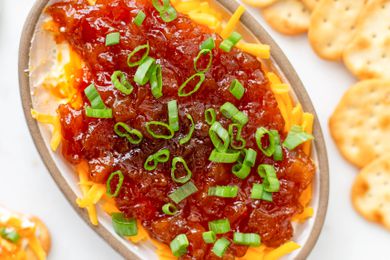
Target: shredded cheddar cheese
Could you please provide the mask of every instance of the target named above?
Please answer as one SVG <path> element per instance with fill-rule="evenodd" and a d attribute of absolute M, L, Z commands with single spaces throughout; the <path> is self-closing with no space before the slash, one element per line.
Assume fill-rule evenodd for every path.
<path fill-rule="evenodd" d="M 243 51 L 248 53 L 256 57 L 263 59 L 269 59 L 271 55 L 270 54 L 270 46 L 265 44 L 255 43 L 250 43 L 242 42 L 240 41 L 237 45 L 237 47 Z"/>
<path fill-rule="evenodd" d="M 56 151 L 61 141 L 62 136 L 61 135 L 61 129 L 60 122 L 58 116 L 56 116 L 45 114 L 40 113 L 33 109 L 31 109 L 31 116 L 39 122 L 44 124 L 48 124 L 52 125 L 53 128 L 52 133 L 52 137 L 50 142 L 50 146 L 52 150 L 52 151 Z"/>
<path fill-rule="evenodd" d="M 264 260 L 277 260 L 282 257 L 300 248 L 300 245 L 292 241 L 290 241 L 286 243 L 268 253 L 264 258 Z"/>
<path fill-rule="evenodd" d="M 226 38 L 233 32 L 239 21 L 241 17 L 245 11 L 245 7 L 241 5 L 240 5 L 233 14 L 230 18 L 228 22 L 221 32 L 221 34 L 220 32 L 221 37 Z"/>
<path fill-rule="evenodd" d="M 302 124 L 303 130 L 308 133 L 311 134 L 313 130 L 313 127 L 314 115 L 310 113 L 304 113 L 303 115 Z M 307 154 L 309 155 L 311 152 L 311 139 L 303 144 L 303 151 Z"/>

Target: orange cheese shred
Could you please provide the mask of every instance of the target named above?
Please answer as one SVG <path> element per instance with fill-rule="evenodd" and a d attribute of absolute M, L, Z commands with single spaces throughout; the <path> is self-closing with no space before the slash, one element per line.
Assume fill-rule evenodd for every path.
<path fill-rule="evenodd" d="M 237 25 L 242 15 L 245 11 L 246 10 L 244 6 L 240 5 L 233 14 L 230 18 L 228 22 L 221 32 L 221 34 L 220 32 L 221 37 L 226 38 L 231 34 Z"/>
<path fill-rule="evenodd" d="M 241 50 L 250 54 L 256 57 L 263 59 L 269 59 L 271 55 L 270 52 L 270 46 L 265 44 L 255 43 L 250 43 L 242 42 L 242 41 L 236 44 L 237 48 L 241 49 Z"/>
<path fill-rule="evenodd" d="M 58 116 L 51 115 L 40 113 L 33 109 L 31 109 L 31 116 L 39 122 L 45 124 L 49 124 L 53 127 L 51 140 L 50 143 L 51 150 L 55 152 L 57 149 L 61 141 L 62 136 L 61 135 L 61 127 L 60 122 Z"/>
<path fill-rule="evenodd" d="M 286 243 L 275 249 L 274 249 L 268 253 L 266 255 L 264 259 L 265 260 L 277 260 L 286 255 L 300 248 L 300 245 L 292 241 L 290 241 Z"/>
<path fill-rule="evenodd" d="M 302 123 L 302 127 L 305 132 L 311 134 L 312 134 L 313 130 L 314 115 L 310 113 L 306 113 L 306 111 L 303 115 Z M 312 154 L 311 153 L 311 140 L 310 140 L 301 145 L 303 146 L 303 151 L 308 155 Z"/>

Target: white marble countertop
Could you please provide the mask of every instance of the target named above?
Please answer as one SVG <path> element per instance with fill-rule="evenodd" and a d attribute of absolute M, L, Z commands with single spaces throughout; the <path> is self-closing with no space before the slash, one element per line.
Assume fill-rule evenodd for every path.
<path fill-rule="evenodd" d="M 41 217 L 48 225 L 53 237 L 53 246 L 49 259 L 63 260 L 74 259 L 121 259 L 121 257 L 91 230 L 76 214 L 54 183 L 40 159 L 28 131 L 22 111 L 18 87 L 17 64 L 19 39 L 24 21 L 33 3 L 33 0 L 0 0 L 0 109 L 1 113 L 0 130 L 0 162 L 1 168 L 0 204 L 17 211 L 34 214 Z M 313 101 L 322 125 L 328 149 L 330 169 L 330 199 L 327 217 L 321 236 L 309 259 L 377 259 L 390 259 L 390 233 L 379 227 L 363 220 L 352 208 L 350 201 L 350 188 L 357 170 L 342 159 L 329 135 L 327 121 L 338 101 L 345 91 L 355 80 L 341 64 L 320 60 L 312 51 L 305 36 L 295 37 L 287 37 L 268 30 L 287 55 L 303 81 Z M 253 14 L 256 10 L 250 9 Z"/>

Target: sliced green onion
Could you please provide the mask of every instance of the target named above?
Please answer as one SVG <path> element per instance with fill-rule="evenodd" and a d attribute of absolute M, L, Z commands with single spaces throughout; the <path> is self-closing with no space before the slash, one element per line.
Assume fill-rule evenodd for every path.
<path fill-rule="evenodd" d="M 220 163 L 233 163 L 237 161 L 240 155 L 240 152 L 219 152 L 218 150 L 214 149 L 213 149 L 209 157 L 209 160 L 213 162 Z"/>
<path fill-rule="evenodd" d="M 314 138 L 312 135 L 305 132 L 304 132 L 302 127 L 297 125 L 293 125 L 295 126 L 292 126 L 286 138 L 283 143 L 283 146 L 290 150 L 292 150 L 298 146 L 299 145 L 309 140 L 315 139 Z"/>
<path fill-rule="evenodd" d="M 225 52 L 230 52 L 231 50 L 234 46 L 232 42 L 230 40 L 226 39 L 225 40 L 221 42 L 219 48 Z"/>
<path fill-rule="evenodd" d="M 186 235 L 185 234 L 181 234 L 177 236 L 171 241 L 170 246 L 172 252 L 174 256 L 179 257 L 185 254 L 186 254 L 188 246 L 189 246 L 189 242 Z"/>
<path fill-rule="evenodd" d="M 235 244 L 249 246 L 257 247 L 260 246 L 261 242 L 261 239 L 259 235 L 255 233 L 243 233 L 235 232 L 233 236 L 233 241 Z"/>
<path fill-rule="evenodd" d="M 105 109 L 106 107 L 101 97 L 94 84 L 90 84 L 87 88 L 84 89 L 84 92 L 86 96 L 90 102 L 92 108 L 95 109 Z"/>
<path fill-rule="evenodd" d="M 177 13 L 175 9 L 171 6 L 169 6 L 165 11 L 161 12 L 160 11 L 160 16 L 163 21 L 168 23 L 176 19 L 177 17 Z"/>
<path fill-rule="evenodd" d="M 131 128 L 131 127 L 126 124 L 122 122 L 117 122 L 114 127 L 114 131 L 117 135 L 121 137 L 125 137 L 131 144 L 138 144 L 142 141 L 143 137 L 142 133 L 139 130 Z"/>
<path fill-rule="evenodd" d="M 275 150 L 273 154 L 273 158 L 275 161 L 279 161 L 283 160 L 283 153 L 281 143 L 280 136 L 277 130 L 271 130 L 270 132 L 272 135 L 274 139 L 275 146 Z"/>
<path fill-rule="evenodd" d="M 232 173 L 237 177 L 241 179 L 245 179 L 249 175 L 251 171 L 251 167 L 245 164 L 240 163 L 236 163 L 232 168 Z"/>
<path fill-rule="evenodd" d="M 205 110 L 205 120 L 207 124 L 212 125 L 216 120 L 216 113 L 214 109 L 212 108 L 208 108 L 210 109 Z"/>
<path fill-rule="evenodd" d="M 173 204 L 171 203 L 165 203 L 167 204 L 163 205 L 162 210 L 164 214 L 169 215 L 175 215 L 178 211 L 177 207 Z"/>
<path fill-rule="evenodd" d="M 178 92 L 178 96 L 181 97 L 186 97 L 191 95 L 198 91 L 200 87 L 205 79 L 205 74 L 201 72 L 197 72 L 190 77 L 179 87 Z M 196 78 L 197 77 L 199 77 L 199 81 L 198 82 L 192 90 L 188 92 L 185 92 L 185 88 L 189 82 Z"/>
<path fill-rule="evenodd" d="M 244 164 L 250 167 L 253 167 L 255 165 L 257 153 L 254 149 L 250 148 L 248 149 L 244 149 L 243 152 L 245 155 L 245 157 L 243 163 Z"/>
<path fill-rule="evenodd" d="M 185 160 L 181 157 L 174 157 L 172 161 L 171 176 L 174 181 L 178 183 L 182 183 L 183 184 L 187 182 L 191 179 L 192 175 L 192 173 L 187 164 Z M 186 172 L 186 175 L 182 177 L 177 178 L 175 174 L 177 168 L 176 164 L 180 162 L 183 166 Z"/>
<path fill-rule="evenodd" d="M 262 153 L 268 157 L 272 156 L 274 154 L 275 150 L 275 139 L 271 132 L 265 128 L 263 127 L 261 127 L 256 130 L 255 137 L 258 147 L 262 152 Z M 268 136 L 269 144 L 267 148 L 264 148 L 262 143 L 262 139 L 265 134 L 269 135 Z"/>
<path fill-rule="evenodd" d="M 153 69 L 151 73 L 150 79 L 151 91 L 153 96 L 157 99 L 161 97 L 162 97 L 163 93 L 162 92 L 163 83 L 162 82 L 162 71 L 161 66 L 160 64 L 156 64 Z"/>
<path fill-rule="evenodd" d="M 2 227 L 1 229 L 0 227 L 0 235 L 2 238 L 7 240 L 15 244 L 20 240 L 20 236 L 14 229 Z"/>
<path fill-rule="evenodd" d="M 235 124 L 235 123 L 229 125 L 228 130 L 231 143 L 230 144 L 233 149 L 240 150 L 244 148 L 246 144 L 246 140 L 241 136 L 243 126 L 240 124 Z M 234 135 L 234 130 L 236 127 L 237 131 L 236 135 Z M 240 145 L 236 144 L 239 143 Z"/>
<path fill-rule="evenodd" d="M 251 199 L 259 199 L 267 201 L 272 202 L 272 193 L 265 191 L 264 188 L 263 184 L 260 184 L 254 183 L 251 192 Z"/>
<path fill-rule="evenodd" d="M 119 170 L 112 173 L 111 173 L 106 183 L 106 195 L 110 197 L 117 197 L 119 193 L 122 186 L 124 180 L 124 176 L 122 172 Z M 113 194 L 111 188 L 111 183 L 113 179 L 116 176 L 118 176 L 118 183 L 116 186 L 115 192 Z"/>
<path fill-rule="evenodd" d="M 238 186 L 218 186 L 214 187 L 209 187 L 208 190 L 208 196 L 213 196 L 227 198 L 233 198 L 237 196 L 238 192 Z"/>
<path fill-rule="evenodd" d="M 231 230 L 230 223 L 228 219 L 218 219 L 220 220 L 216 220 L 208 222 L 209 229 L 217 234 L 223 234 L 228 232 Z"/>
<path fill-rule="evenodd" d="M 215 42 L 213 38 L 211 37 L 210 37 L 203 42 L 202 43 L 200 46 L 201 51 L 202 50 L 204 49 L 211 50 L 215 48 Z"/>
<path fill-rule="evenodd" d="M 141 10 L 137 13 L 137 14 L 133 21 L 133 23 L 139 27 L 140 26 L 141 26 L 146 17 L 145 13 Z"/>
<path fill-rule="evenodd" d="M 174 132 L 168 124 L 162 122 L 156 121 L 151 121 L 146 123 L 146 129 L 150 135 L 154 138 L 159 139 L 165 139 L 167 140 L 173 138 L 174 134 Z M 152 126 L 155 126 L 160 127 L 169 131 L 169 134 L 164 134 L 158 133 L 153 131 Z"/>
<path fill-rule="evenodd" d="M 133 236 L 137 235 L 138 232 L 137 223 L 136 219 L 134 218 L 129 219 L 125 217 L 123 213 L 114 213 L 111 215 L 112 219 L 112 224 L 115 231 L 118 235 L 123 236 Z"/>
<path fill-rule="evenodd" d="M 212 252 L 219 257 L 221 257 L 222 258 L 228 248 L 230 244 L 230 241 L 223 237 L 219 239 L 218 239 L 215 243 L 212 249 Z"/>
<path fill-rule="evenodd" d="M 263 179 L 263 186 L 265 191 L 270 192 L 278 192 L 280 188 L 280 183 L 277 177 L 275 169 L 272 165 L 264 164 L 260 164 L 258 167 L 258 173 Z"/>
<path fill-rule="evenodd" d="M 222 42 L 220 45 L 220 49 L 221 49 L 226 52 L 232 51 L 231 50 L 242 38 L 242 37 L 239 33 L 235 32 L 233 32 L 228 38 L 223 41 Z"/>
<path fill-rule="evenodd" d="M 202 235 L 203 239 L 206 244 L 210 244 L 215 242 L 216 240 L 216 236 L 215 232 L 211 231 L 206 231 L 208 232 L 203 232 Z"/>
<path fill-rule="evenodd" d="M 178 131 L 179 129 L 179 122 L 178 107 L 177 102 L 176 100 L 172 100 L 168 102 L 168 116 L 169 124 L 170 128 L 174 131 Z"/>
<path fill-rule="evenodd" d="M 238 43 L 242 38 L 242 36 L 238 33 L 236 32 L 232 32 L 230 36 L 227 39 L 231 41 L 233 44 L 234 45 Z"/>
<path fill-rule="evenodd" d="M 197 192 L 198 191 L 197 187 L 193 184 L 194 183 L 190 181 L 188 182 L 175 190 L 175 191 L 168 195 L 169 198 L 177 204 L 191 195 Z"/>
<path fill-rule="evenodd" d="M 136 71 L 134 77 L 134 81 L 140 85 L 145 85 L 149 80 L 153 71 L 155 62 L 155 59 L 151 58 L 152 57 L 147 57 L 139 66 Z"/>
<path fill-rule="evenodd" d="M 143 63 L 146 58 L 148 57 L 150 49 L 149 43 L 146 44 L 137 46 L 128 56 L 127 61 L 128 66 L 130 67 L 134 67 L 138 66 Z M 135 54 L 136 55 L 139 52 L 145 50 L 144 53 L 140 59 L 136 61 L 131 61 L 131 60 Z"/>
<path fill-rule="evenodd" d="M 240 112 L 237 107 L 232 104 L 233 103 L 227 102 L 220 107 L 221 114 L 222 113 L 226 118 L 231 119 L 233 118 L 233 116 Z"/>
<path fill-rule="evenodd" d="M 220 110 L 223 115 L 227 118 L 232 120 L 234 122 L 243 125 L 245 125 L 248 121 L 249 120 L 247 116 L 242 112 L 238 110 L 238 108 L 231 103 L 230 102 L 226 102 L 225 104 L 220 107 Z"/>
<path fill-rule="evenodd" d="M 111 80 L 115 88 L 122 92 L 124 94 L 129 95 L 133 91 L 133 87 L 131 84 L 127 79 L 125 75 L 122 71 L 116 71 L 112 74 L 111 79 Z"/>
<path fill-rule="evenodd" d="M 112 109 L 107 108 L 101 109 L 95 109 L 90 107 L 86 107 L 85 109 L 86 115 L 87 117 L 96 118 L 112 118 Z"/>
<path fill-rule="evenodd" d="M 167 149 L 162 149 L 160 150 L 154 154 L 150 155 L 146 160 L 144 164 L 144 168 L 149 171 L 154 170 L 157 168 L 158 163 L 164 163 L 168 161 L 170 156 L 170 151 Z M 152 163 L 154 164 L 151 164 Z"/>
<path fill-rule="evenodd" d="M 110 46 L 115 45 L 120 43 L 120 33 L 118 32 L 113 32 L 106 35 L 105 45 L 107 46 Z"/>
<path fill-rule="evenodd" d="M 239 124 L 244 125 L 248 122 L 249 119 L 248 119 L 247 115 L 240 111 L 238 113 L 233 116 L 232 121 Z"/>
<path fill-rule="evenodd" d="M 190 141 L 191 138 L 195 129 L 195 124 L 193 119 L 191 115 L 190 114 L 186 114 L 186 116 L 190 121 L 191 123 L 189 131 L 187 135 L 181 139 L 179 140 L 179 144 L 182 145 Z"/>
<path fill-rule="evenodd" d="M 194 60 L 194 68 L 196 72 L 202 72 L 204 73 L 209 70 L 212 64 L 213 54 L 212 56 L 212 51 L 208 49 L 201 49 L 198 54 Z M 198 61 L 202 55 L 208 55 L 209 57 L 208 63 L 205 69 L 199 69 L 197 64 L 198 62 Z"/>
<path fill-rule="evenodd" d="M 158 12 L 162 12 L 166 11 L 166 10 L 170 5 L 170 4 L 169 0 L 162 0 L 162 5 L 160 1 L 161 0 L 152 0 L 152 3 L 155 8 Z"/>
<path fill-rule="evenodd" d="M 235 98 L 239 100 L 243 97 L 245 90 L 242 84 L 236 79 L 234 79 L 231 84 L 229 90 L 230 92 Z"/>
<path fill-rule="evenodd" d="M 230 141 L 230 139 L 228 131 L 218 122 L 214 122 L 211 126 L 209 130 L 209 135 L 212 142 L 216 149 L 217 150 L 221 152 L 225 152 L 228 148 Z"/>

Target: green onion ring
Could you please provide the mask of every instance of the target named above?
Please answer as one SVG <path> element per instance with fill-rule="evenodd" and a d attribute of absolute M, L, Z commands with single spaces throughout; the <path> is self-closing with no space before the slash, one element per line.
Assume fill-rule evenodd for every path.
<path fill-rule="evenodd" d="M 174 131 L 178 131 L 179 129 L 179 118 L 177 101 L 176 100 L 172 100 L 167 103 L 168 108 L 168 119 L 170 128 Z"/>
<path fill-rule="evenodd" d="M 192 175 L 192 173 L 190 169 L 189 169 L 185 160 L 181 157 L 174 157 L 172 161 L 171 176 L 171 177 L 175 182 L 183 184 L 187 182 L 191 179 Z M 183 164 L 183 166 L 186 172 L 186 175 L 182 177 L 178 178 L 176 177 L 175 172 L 177 168 L 176 164 L 179 163 Z"/>
<path fill-rule="evenodd" d="M 229 125 L 228 130 L 230 138 L 231 143 L 230 144 L 233 149 L 239 150 L 243 149 L 246 145 L 246 140 L 241 136 L 243 125 L 234 123 Z M 235 127 L 237 129 L 237 133 L 235 137 L 234 135 L 234 131 Z M 236 141 L 241 145 L 237 145 L 235 141 Z"/>
<path fill-rule="evenodd" d="M 162 78 L 162 71 L 161 66 L 160 64 L 156 64 L 153 69 L 150 78 L 150 83 L 152 95 L 157 99 L 163 96 L 162 89 L 163 85 Z"/>
<path fill-rule="evenodd" d="M 146 44 L 137 46 L 128 56 L 127 61 L 127 65 L 130 67 L 134 67 L 138 66 L 148 57 L 150 49 L 149 43 Z M 136 54 L 145 49 L 145 51 L 141 58 L 137 61 L 133 62 L 131 62 L 131 58 Z"/>
<path fill-rule="evenodd" d="M 178 211 L 177 207 L 173 204 L 171 203 L 165 203 L 167 204 L 163 205 L 162 210 L 164 214 L 169 215 L 175 215 Z"/>
<path fill-rule="evenodd" d="M 136 71 L 134 77 L 134 82 L 135 82 L 142 86 L 143 85 L 145 85 L 149 80 L 153 71 L 155 63 L 155 59 L 150 57 L 147 57 L 139 66 Z"/>
<path fill-rule="evenodd" d="M 133 86 L 131 84 L 127 79 L 125 74 L 121 71 L 116 71 L 112 74 L 111 78 L 112 84 L 113 82 L 114 87 L 124 94 L 127 95 L 131 94 L 133 90 Z"/>
<path fill-rule="evenodd" d="M 227 150 L 230 142 L 229 134 L 227 130 L 218 122 L 214 122 L 211 126 L 209 130 L 209 135 L 212 142 L 215 147 L 217 151 L 223 152 Z"/>
<path fill-rule="evenodd" d="M 178 96 L 181 97 L 186 97 L 191 95 L 198 91 L 200 87 L 205 79 L 205 74 L 201 72 L 199 72 L 194 74 L 190 77 L 179 87 L 178 92 Z M 190 81 L 192 81 L 195 77 L 199 77 L 199 81 L 191 91 L 187 93 L 183 91 L 185 90 L 184 89 Z"/>
<path fill-rule="evenodd" d="M 157 168 L 158 163 L 164 163 L 168 161 L 170 156 L 170 152 L 169 150 L 165 148 L 160 150 L 154 154 L 150 155 L 146 160 L 144 164 L 144 168 L 149 171 L 154 170 Z M 153 161 L 153 165 L 149 164 Z"/>
<path fill-rule="evenodd" d="M 142 133 L 139 130 L 131 128 L 131 127 L 126 124 L 122 122 L 117 122 L 114 127 L 114 131 L 117 135 L 121 137 L 125 137 L 131 144 L 138 144 L 142 141 L 143 137 Z M 126 131 L 122 131 L 121 129 L 122 128 Z"/>
<path fill-rule="evenodd" d="M 175 9 L 171 6 L 169 6 L 165 11 L 161 12 L 160 11 L 160 16 L 163 21 L 168 23 L 176 19 L 177 17 L 177 13 Z"/>
<path fill-rule="evenodd" d="M 117 197 L 119 193 L 122 186 L 124 180 L 124 176 L 122 172 L 119 170 L 110 174 L 110 175 L 106 183 L 106 195 L 109 197 Z M 119 180 L 114 193 L 112 193 L 111 187 L 111 183 L 113 179 L 116 176 L 118 176 Z"/>
<path fill-rule="evenodd" d="M 181 139 L 179 140 L 179 144 L 182 145 L 190 141 L 191 138 L 195 129 L 195 126 L 194 121 L 191 115 L 190 114 L 186 114 L 186 117 L 189 119 L 191 123 L 189 131 L 187 135 Z"/>
<path fill-rule="evenodd" d="M 205 120 L 207 124 L 212 125 L 216 120 L 216 114 L 215 109 L 211 108 L 210 108 L 206 110 L 205 111 Z"/>
<path fill-rule="evenodd" d="M 129 219 L 125 217 L 123 213 L 114 213 L 111 215 L 112 219 L 112 223 L 114 230 L 118 235 L 123 236 L 133 236 L 137 235 L 138 231 L 137 222 L 135 218 L 133 218 Z"/>
<path fill-rule="evenodd" d="M 208 49 L 201 49 L 198 54 L 194 60 L 194 68 L 196 72 L 203 72 L 203 73 L 207 72 L 210 68 L 212 64 L 213 54 L 212 56 L 212 51 Z M 201 56 L 203 55 L 207 55 L 208 53 L 209 57 L 208 63 L 205 69 L 201 70 L 197 67 L 197 63 Z"/>
<path fill-rule="evenodd" d="M 146 128 L 148 132 L 153 138 L 160 139 L 165 139 L 167 140 L 173 138 L 174 134 L 174 132 L 170 127 L 168 124 L 162 122 L 156 121 L 151 121 L 146 123 Z M 151 126 L 159 126 L 169 131 L 169 133 L 168 135 L 164 134 L 159 134 L 152 131 Z"/>
<path fill-rule="evenodd" d="M 262 152 L 262 153 L 268 157 L 272 156 L 275 151 L 275 139 L 271 132 L 265 128 L 263 127 L 261 127 L 256 130 L 255 137 L 258 147 Z M 262 139 L 265 134 L 268 134 L 269 144 L 267 148 L 263 148 Z"/>
<path fill-rule="evenodd" d="M 170 1 L 168 0 L 162 0 L 162 3 L 164 4 L 161 4 L 160 0 L 152 0 L 152 3 L 155 8 L 158 12 L 162 12 L 166 11 L 166 10 L 170 5 Z"/>
<path fill-rule="evenodd" d="M 263 182 L 264 190 L 268 192 L 278 192 L 280 188 L 280 183 L 277 177 L 275 169 L 272 165 L 266 164 L 260 164 L 258 167 L 258 174 L 263 178 Z"/>

